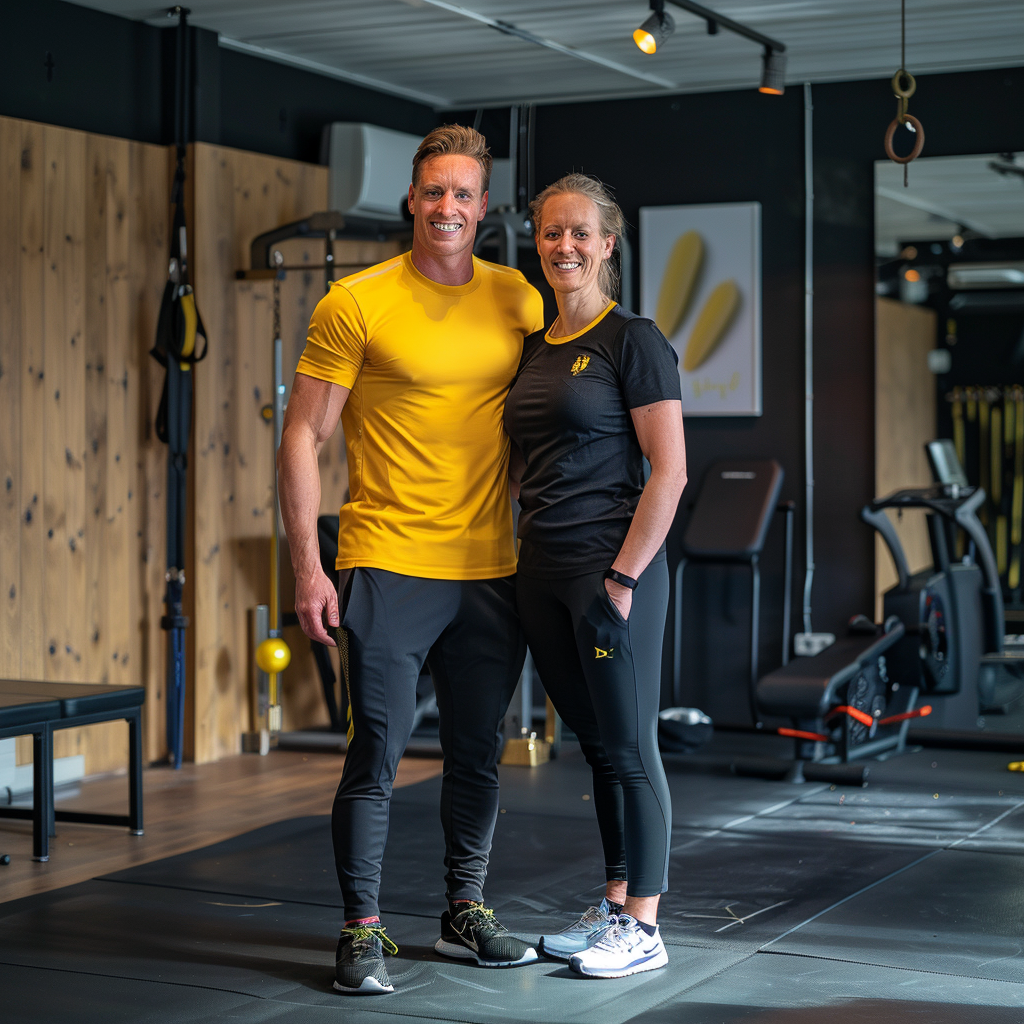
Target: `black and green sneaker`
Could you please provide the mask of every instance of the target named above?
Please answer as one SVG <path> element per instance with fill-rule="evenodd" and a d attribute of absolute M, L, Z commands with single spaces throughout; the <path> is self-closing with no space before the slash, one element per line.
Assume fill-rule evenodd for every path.
<path fill-rule="evenodd" d="M 494 967 L 511 967 L 535 962 L 540 958 L 534 947 L 510 934 L 496 919 L 493 911 L 487 908 L 482 903 L 472 902 L 454 914 L 446 910 L 441 916 L 441 937 L 434 946 L 437 952 L 452 958 L 474 960 L 479 966 Z"/>
<path fill-rule="evenodd" d="M 350 994 L 378 994 L 394 992 L 384 962 L 384 954 L 397 955 L 398 948 L 386 934 L 386 929 L 378 923 L 344 928 L 341 932 L 336 954 L 336 976 L 334 987 L 337 991 Z"/>

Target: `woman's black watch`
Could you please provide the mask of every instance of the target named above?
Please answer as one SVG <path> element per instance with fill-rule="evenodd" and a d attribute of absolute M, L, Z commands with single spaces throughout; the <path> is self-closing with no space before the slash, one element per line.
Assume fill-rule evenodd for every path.
<path fill-rule="evenodd" d="M 635 590 L 639 581 L 610 567 L 604 574 L 604 579 L 612 581 L 631 590 Z"/>

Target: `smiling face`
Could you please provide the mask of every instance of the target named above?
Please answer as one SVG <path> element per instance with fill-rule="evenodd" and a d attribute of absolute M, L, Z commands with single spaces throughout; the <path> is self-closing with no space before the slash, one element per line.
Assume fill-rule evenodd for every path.
<path fill-rule="evenodd" d="M 599 275 L 603 262 L 611 256 L 615 242 L 615 235 L 601 235 L 599 209 L 592 199 L 578 193 L 555 194 L 544 203 L 536 237 L 537 247 L 545 277 L 555 291 L 564 294 L 579 292 L 600 291 Z"/>
<path fill-rule="evenodd" d="M 434 259 L 445 260 L 462 255 L 474 245 L 477 224 L 487 212 L 487 193 L 483 191 L 483 172 L 479 162 L 470 156 L 445 154 L 428 158 L 420 165 L 417 183 L 410 186 L 409 208 L 414 218 L 414 249 Z"/>

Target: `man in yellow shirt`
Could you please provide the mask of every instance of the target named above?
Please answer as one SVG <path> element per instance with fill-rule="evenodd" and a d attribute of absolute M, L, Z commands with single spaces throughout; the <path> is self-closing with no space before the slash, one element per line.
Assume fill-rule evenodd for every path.
<path fill-rule="evenodd" d="M 436 689 L 444 762 L 441 803 L 449 909 L 442 916 L 438 952 L 493 967 L 536 961 L 535 949 L 508 934 L 483 903 L 483 884 L 498 805 L 498 731 L 521 669 L 525 649 L 515 609 L 515 552 L 507 471 L 510 446 L 502 426 L 503 404 L 521 355 L 523 338 L 543 325 L 542 301 L 520 273 L 473 257 L 476 228 L 486 211 L 491 159 L 482 136 L 471 129 L 445 125 L 426 136 L 414 157 L 408 204 L 415 220 L 412 251 L 336 283 L 315 310 L 288 404 L 278 459 L 281 503 L 296 579 L 296 612 L 308 637 L 332 645 L 324 626 L 342 626 L 343 662 L 351 715 L 350 742 L 332 816 L 333 842 L 346 913 L 336 958 L 336 990 L 361 993 L 392 992 L 382 952 L 395 949 L 380 922 L 378 896 L 393 779 L 411 731 L 417 677 L 426 662 Z M 317 454 L 342 420 L 352 495 L 340 512 L 337 594 L 321 568 L 316 531 L 320 494 Z"/>

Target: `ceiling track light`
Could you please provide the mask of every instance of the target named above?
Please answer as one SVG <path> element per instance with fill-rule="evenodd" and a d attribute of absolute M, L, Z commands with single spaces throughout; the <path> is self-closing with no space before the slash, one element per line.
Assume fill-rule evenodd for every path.
<path fill-rule="evenodd" d="M 644 53 L 653 54 L 664 44 L 675 29 L 675 23 L 671 16 L 664 11 L 664 0 L 650 0 L 651 13 L 645 20 L 633 33 L 633 38 L 636 44 Z"/>
<path fill-rule="evenodd" d="M 667 0 L 674 6 L 682 9 L 706 21 L 708 35 L 717 35 L 720 29 L 725 29 L 759 44 L 764 47 L 761 79 L 759 91 L 770 95 L 782 95 L 785 87 L 786 60 L 784 44 L 691 0 Z M 673 19 L 664 10 L 665 0 L 650 0 L 651 14 L 632 35 L 636 45 L 646 54 L 654 54 L 668 39 L 675 27 Z"/>
<path fill-rule="evenodd" d="M 785 88 L 785 79 L 787 59 L 785 54 L 777 52 L 766 46 L 762 58 L 762 71 L 759 92 L 771 95 L 783 95 Z"/>

